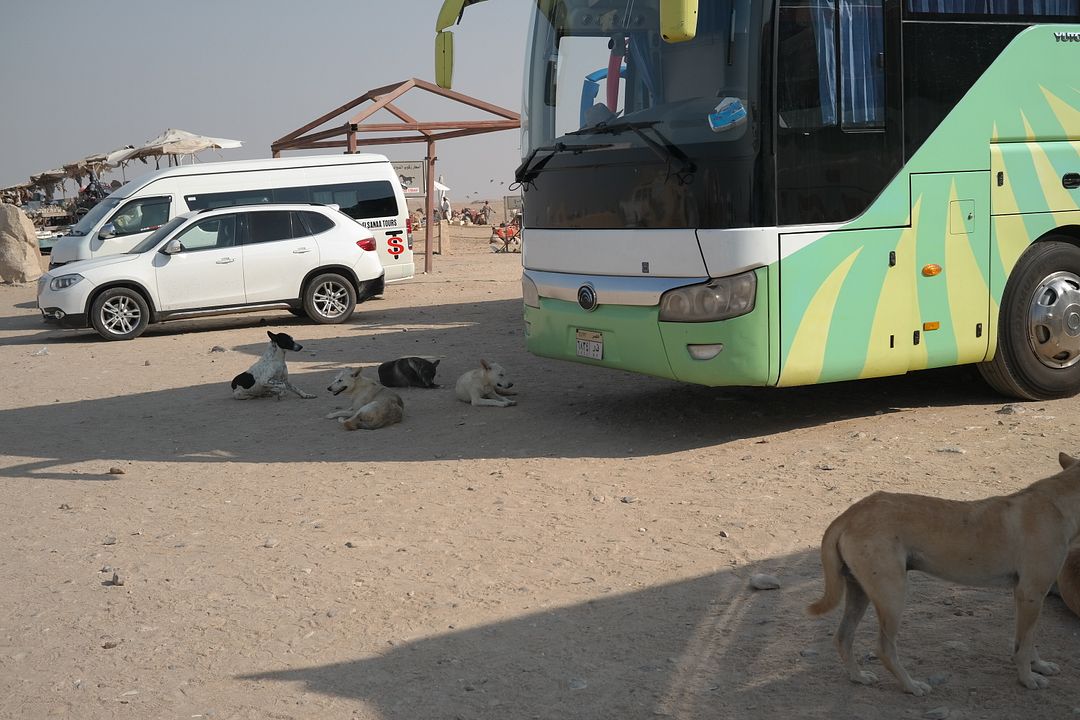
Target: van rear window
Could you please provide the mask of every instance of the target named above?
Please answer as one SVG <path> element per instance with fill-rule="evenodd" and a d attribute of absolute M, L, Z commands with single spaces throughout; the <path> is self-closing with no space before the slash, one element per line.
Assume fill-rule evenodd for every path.
<path fill-rule="evenodd" d="M 344 213 L 355 219 L 380 218 L 400 215 L 393 186 L 388 180 L 322 185 L 198 194 L 184 196 L 190 211 L 229 206 L 275 203 L 304 203 L 337 204 Z"/>

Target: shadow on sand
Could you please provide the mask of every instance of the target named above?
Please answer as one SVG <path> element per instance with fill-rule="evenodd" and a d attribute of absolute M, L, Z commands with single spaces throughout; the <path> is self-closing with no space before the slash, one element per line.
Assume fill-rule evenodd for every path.
<path fill-rule="evenodd" d="M 285 328 L 305 346 L 291 366 L 294 385 L 319 395 L 319 399 L 233 401 L 227 384 L 232 375 L 247 368 L 266 343 L 233 347 L 244 356 L 199 355 L 223 359 L 212 371 L 224 371 L 221 382 L 73 402 L 60 402 L 0 411 L 0 425 L 25 429 L 3 438 L 4 454 L 39 459 L 0 470 L 0 475 L 87 479 L 88 475 L 57 472 L 52 467 L 89 460 L 193 462 L 424 461 L 442 458 L 617 457 L 670 453 L 914 407 L 1001 403 L 969 368 L 953 368 L 892 378 L 789 389 L 751 388 L 711 388 L 534 357 L 524 351 L 517 301 L 463 304 L 451 307 L 452 325 L 434 323 L 432 316 L 447 317 L 447 307 L 401 309 L 372 306 L 333 338 L 304 338 L 302 320 L 268 323 L 268 330 Z M 407 411 L 404 423 L 389 430 L 353 434 L 343 443 L 339 429 L 323 417 L 336 403 L 325 389 L 338 369 L 353 363 L 370 364 L 405 355 L 441 356 L 437 390 L 402 389 Z M 521 393 L 516 408 L 473 408 L 454 399 L 453 384 L 461 373 L 476 366 L 481 356 L 507 366 Z M 118 373 L 147 373 L 137 351 L 110 361 Z M 240 317 L 229 320 L 228 328 L 261 326 L 260 320 Z M 148 425 L 158 430 L 155 442 L 132 442 Z M 196 337 L 182 339 L 202 347 L 205 341 Z M 136 350 L 141 339 L 121 345 Z"/>
<path fill-rule="evenodd" d="M 1018 683 L 1007 651 L 1011 640 L 1011 597 L 1007 591 L 952 588 L 913 572 L 901 656 L 912 675 L 924 678 L 939 672 L 946 680 L 925 699 L 906 695 L 873 655 L 877 622 L 872 608 L 862 623 L 855 645 L 864 666 L 879 675 L 879 683 L 865 688 L 848 682 L 831 641 L 840 610 L 817 620 L 806 617 L 804 607 L 822 592 L 817 552 L 804 552 L 749 566 L 625 594 L 611 593 L 577 605 L 540 611 L 507 621 L 409 641 L 390 640 L 382 654 L 320 666 L 258 671 L 241 677 L 259 684 L 267 681 L 296 683 L 303 690 L 361 701 L 372 705 L 385 720 L 425 718 L 821 718 L 919 718 L 930 708 L 949 706 L 956 718 L 1059 718 L 1069 716 L 1076 654 L 1053 628 L 1076 622 L 1055 598 L 1047 601 L 1041 638 L 1042 654 L 1063 662 L 1063 674 L 1041 693 L 1024 690 Z M 763 568 L 784 578 L 782 590 L 754 592 L 746 579 Z"/>

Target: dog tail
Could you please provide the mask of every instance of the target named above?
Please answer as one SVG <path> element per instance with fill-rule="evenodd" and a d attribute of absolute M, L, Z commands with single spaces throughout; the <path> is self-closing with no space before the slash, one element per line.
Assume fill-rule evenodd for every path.
<path fill-rule="evenodd" d="M 825 585 L 825 591 L 822 598 L 808 606 L 807 610 L 810 615 L 817 616 L 828 612 L 837 606 L 844 594 L 845 584 L 843 576 L 843 568 L 844 562 L 838 546 L 842 530 L 837 518 L 826 530 L 823 537 L 821 547 L 821 556 Z"/>

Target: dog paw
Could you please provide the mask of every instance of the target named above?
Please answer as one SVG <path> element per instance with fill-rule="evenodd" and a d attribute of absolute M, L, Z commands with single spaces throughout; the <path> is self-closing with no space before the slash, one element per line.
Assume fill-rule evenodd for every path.
<path fill-rule="evenodd" d="M 1020 677 L 1020 682 L 1027 688 L 1032 690 L 1045 688 L 1049 686 L 1049 680 L 1041 674 L 1035 673 L 1030 673 L 1029 675 Z"/>
<path fill-rule="evenodd" d="M 918 697 L 922 697 L 930 694 L 931 688 L 929 684 L 915 680 L 911 680 L 911 687 L 905 689 L 906 691 Z"/>
<path fill-rule="evenodd" d="M 303 399 L 313 399 L 317 397 L 316 395 L 310 394 L 305 392 L 301 392 L 299 396 Z"/>
<path fill-rule="evenodd" d="M 851 681 L 859 684 L 868 685 L 876 683 L 878 680 L 877 676 L 872 672 L 868 671 L 858 671 L 850 675 Z"/>
<path fill-rule="evenodd" d="M 513 406 L 517 404 L 515 400 L 504 398 L 505 402 L 505 406 Z"/>
<path fill-rule="evenodd" d="M 1031 668 L 1034 672 L 1044 676 L 1049 675 L 1056 675 L 1060 673 L 1060 667 L 1054 663 L 1040 660 L 1032 662 Z"/>

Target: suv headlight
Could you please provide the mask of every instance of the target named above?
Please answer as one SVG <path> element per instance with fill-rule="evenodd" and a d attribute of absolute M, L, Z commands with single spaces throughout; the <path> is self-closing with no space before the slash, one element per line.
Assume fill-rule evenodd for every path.
<path fill-rule="evenodd" d="M 754 309 L 757 288 L 756 275 L 753 270 L 739 275 L 711 280 L 707 283 L 679 288 L 669 291 L 662 296 L 660 301 L 659 320 L 669 322 L 709 322 L 728 319 L 749 313 Z"/>
<path fill-rule="evenodd" d="M 74 274 L 66 274 L 53 278 L 50 283 L 50 289 L 54 291 L 66 289 L 71 287 L 84 279 L 82 275 L 76 273 Z"/>

